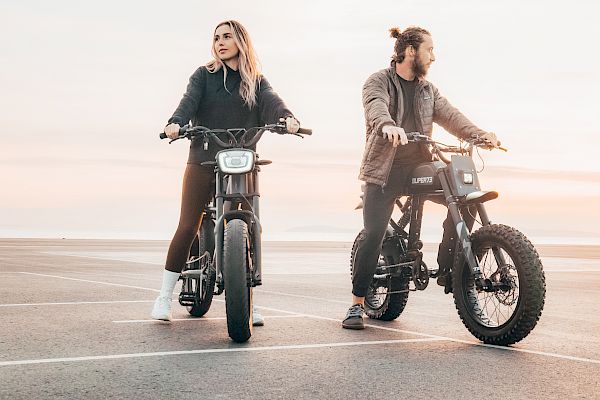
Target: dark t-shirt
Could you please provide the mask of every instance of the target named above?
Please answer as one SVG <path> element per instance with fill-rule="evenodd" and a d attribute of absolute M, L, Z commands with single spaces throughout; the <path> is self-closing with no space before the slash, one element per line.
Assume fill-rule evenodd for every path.
<path fill-rule="evenodd" d="M 224 85 L 224 72 L 223 67 L 214 73 L 210 73 L 205 67 L 199 67 L 191 77 L 186 91 L 178 107 L 168 122 L 177 123 L 181 126 L 186 125 L 191 119 L 193 126 L 200 125 L 212 129 L 248 128 L 278 122 L 279 118 L 293 116 L 283 101 L 272 89 L 266 78 L 261 77 L 259 86 L 257 90 L 257 103 L 251 109 L 246 105 L 239 93 L 241 78 L 239 71 L 235 71 L 227 67 L 226 83 Z M 214 160 L 217 152 L 223 149 L 212 141 L 209 141 L 208 149 L 204 151 L 204 144 L 202 140 L 193 140 L 190 147 L 188 162 L 196 164 L 206 161 Z M 221 135 L 221 139 L 226 140 L 227 135 Z"/>
<path fill-rule="evenodd" d="M 404 111 L 401 126 L 406 133 L 415 132 L 418 130 L 415 112 L 415 89 L 418 82 L 416 78 L 412 81 L 408 81 L 397 75 L 402 88 Z M 398 146 L 393 163 L 393 167 L 402 167 L 408 165 L 414 164 L 428 160 L 426 156 L 423 152 L 419 144 L 409 142 L 408 144 Z"/>

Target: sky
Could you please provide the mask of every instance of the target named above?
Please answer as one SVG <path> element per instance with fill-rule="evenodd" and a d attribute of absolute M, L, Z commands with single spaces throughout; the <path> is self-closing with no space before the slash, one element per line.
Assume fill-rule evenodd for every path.
<path fill-rule="evenodd" d="M 274 161 L 261 172 L 261 211 L 265 240 L 351 240 L 362 227 L 362 213 L 354 210 L 361 187 L 357 178 L 365 136 L 361 91 L 364 81 L 373 73 L 388 66 L 394 43 L 387 32 L 390 27 L 422 26 L 432 32 L 436 57 L 428 76 L 444 96 L 481 128 L 495 132 L 509 152 L 483 151 L 477 160 L 483 189 L 498 190 L 500 197 L 487 205 L 492 221 L 514 226 L 538 243 L 600 243 L 600 167 L 596 148 L 599 144 L 600 57 L 595 49 L 600 30 L 596 20 L 600 7 L 595 1 L 377 1 L 227 1 L 118 1 L 86 2 L 62 0 L 52 1 L 1 1 L 0 7 L 0 237 L 38 237 L 170 239 L 178 223 L 181 180 L 187 157 L 188 144 L 182 141 L 169 145 L 157 137 L 178 104 L 192 71 L 209 61 L 212 32 L 219 21 L 235 18 L 245 25 L 253 39 L 265 76 L 305 127 L 313 128 L 314 136 L 303 139 L 277 136 L 264 137 L 259 146 L 260 157 Z M 438 205 L 427 206 L 422 237 L 429 241 L 439 241 L 444 210 Z M 448 144 L 456 140 L 436 125 L 433 136 Z"/>

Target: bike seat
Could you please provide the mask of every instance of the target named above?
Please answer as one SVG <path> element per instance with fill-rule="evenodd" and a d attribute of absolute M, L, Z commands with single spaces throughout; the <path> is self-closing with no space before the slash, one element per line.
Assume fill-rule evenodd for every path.
<path fill-rule="evenodd" d="M 464 197 L 464 204 L 470 204 L 481 203 L 498 198 L 498 192 L 494 191 L 475 191 L 468 194 Z"/>

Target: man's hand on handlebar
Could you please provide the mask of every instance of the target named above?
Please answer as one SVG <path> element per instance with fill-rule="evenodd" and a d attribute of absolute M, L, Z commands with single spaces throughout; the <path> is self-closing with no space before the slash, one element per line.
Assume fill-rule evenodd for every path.
<path fill-rule="evenodd" d="M 490 144 L 490 148 L 496 147 L 500 147 L 500 142 L 497 138 L 496 134 L 492 132 L 487 132 L 478 137 L 483 140 Z"/>
<path fill-rule="evenodd" d="M 392 143 L 393 147 L 397 147 L 399 143 L 401 145 L 406 145 L 408 142 L 408 138 L 403 128 L 391 125 L 385 125 L 382 129 L 383 136 L 391 143 Z"/>
<path fill-rule="evenodd" d="M 172 123 L 167 125 L 164 129 L 164 133 L 166 134 L 169 139 L 176 139 L 179 137 L 180 131 L 180 125 L 175 123 Z"/>

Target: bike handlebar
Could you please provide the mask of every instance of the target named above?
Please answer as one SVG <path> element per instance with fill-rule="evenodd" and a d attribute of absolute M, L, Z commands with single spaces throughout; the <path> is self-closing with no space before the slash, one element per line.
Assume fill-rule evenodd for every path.
<path fill-rule="evenodd" d="M 406 134 L 410 142 L 422 142 L 430 144 L 436 145 L 440 151 L 455 152 L 461 148 L 454 146 L 450 146 L 437 142 L 430 137 L 419 132 L 410 132 Z M 500 146 L 500 142 L 498 142 L 498 145 L 493 145 L 488 141 L 476 135 L 472 135 L 469 139 L 462 139 L 466 142 L 475 147 L 490 148 L 495 148 L 504 151 L 509 151 L 505 148 Z M 445 147 L 442 148 L 438 147 L 441 145 Z"/>
<path fill-rule="evenodd" d="M 179 136 L 184 136 L 188 129 L 189 129 L 189 125 L 185 125 L 182 127 L 180 127 L 179 132 Z M 165 139 L 168 137 L 165 132 L 161 132 L 159 136 L 160 139 Z"/>
<path fill-rule="evenodd" d="M 312 129 L 306 128 L 299 128 L 298 132 L 296 133 L 303 135 L 312 135 Z"/>
<path fill-rule="evenodd" d="M 258 142 L 265 131 L 272 131 L 279 134 L 291 134 L 302 137 L 302 135 L 312 135 L 312 129 L 304 128 L 300 128 L 297 133 L 291 133 L 287 131 L 285 122 L 284 123 L 270 124 L 260 127 L 228 129 L 211 129 L 201 126 L 191 127 L 188 125 L 180 126 L 179 135 L 176 139 L 171 139 L 170 143 L 177 140 L 185 138 L 191 139 L 198 136 L 203 136 L 207 138 L 211 138 L 220 146 L 226 148 L 234 147 L 239 145 L 249 147 L 253 146 Z M 254 137 L 245 143 L 246 134 L 253 131 L 257 131 Z M 226 142 L 217 136 L 219 134 L 225 134 L 229 137 L 230 141 Z M 163 132 L 158 136 L 162 139 L 166 139 L 167 135 Z"/>

